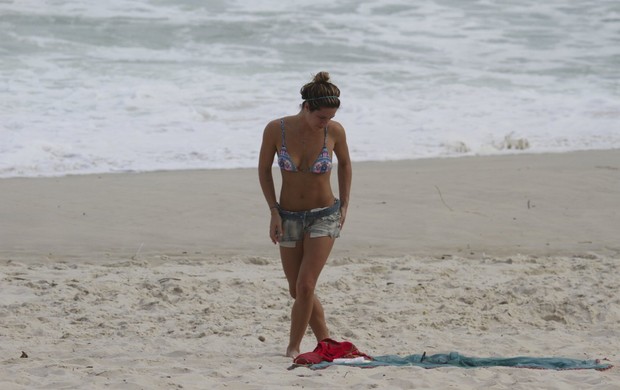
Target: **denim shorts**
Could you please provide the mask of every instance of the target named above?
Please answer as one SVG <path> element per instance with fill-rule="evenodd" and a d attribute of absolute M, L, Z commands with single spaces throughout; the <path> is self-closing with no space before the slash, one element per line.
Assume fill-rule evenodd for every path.
<path fill-rule="evenodd" d="M 282 223 L 283 235 L 280 240 L 280 246 L 291 248 L 296 246 L 296 242 L 302 240 L 307 232 L 310 238 L 323 237 L 329 236 L 336 239 L 340 234 L 340 202 L 337 198 L 333 205 L 323 208 L 314 209 L 307 211 L 290 211 L 279 209 L 279 213 L 282 219 Z"/>

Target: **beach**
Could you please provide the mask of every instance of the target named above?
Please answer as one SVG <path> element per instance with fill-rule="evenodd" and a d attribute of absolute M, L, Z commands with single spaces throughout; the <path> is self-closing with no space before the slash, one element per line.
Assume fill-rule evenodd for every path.
<path fill-rule="evenodd" d="M 306 388 L 617 389 L 620 377 L 617 367 L 601 372 L 593 370 L 561 371 L 502 368 L 486 369 L 394 367 L 372 368 L 332 367 L 316 372 L 303 367 L 287 371 L 292 359 L 285 357 L 291 304 L 277 249 L 268 238 L 269 212 L 259 187 L 256 169 L 214 169 L 28 178 L 0 178 L 0 388 L 247 389 Z M 470 356 L 529 356 L 604 359 L 619 365 L 620 283 L 620 150 L 353 163 L 352 195 L 346 223 L 317 285 L 333 339 L 350 341 L 368 355 L 458 352 Z M 317 343 L 309 332 L 301 347 L 310 352 Z"/>

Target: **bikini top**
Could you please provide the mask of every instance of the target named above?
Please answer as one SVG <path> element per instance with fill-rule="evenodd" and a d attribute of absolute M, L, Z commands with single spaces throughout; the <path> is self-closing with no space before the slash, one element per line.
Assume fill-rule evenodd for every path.
<path fill-rule="evenodd" d="M 305 170 L 295 166 L 287 150 L 286 144 L 284 124 L 284 119 L 281 119 L 282 144 L 281 149 L 278 154 L 278 165 L 282 170 L 290 172 L 311 172 L 317 174 L 325 173 L 332 170 L 332 160 L 327 147 L 327 126 L 324 130 L 324 144 L 322 149 L 312 166 Z"/>

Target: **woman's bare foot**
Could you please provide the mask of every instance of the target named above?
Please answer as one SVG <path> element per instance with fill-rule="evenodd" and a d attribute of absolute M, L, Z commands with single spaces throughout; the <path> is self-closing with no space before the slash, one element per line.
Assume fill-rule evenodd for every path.
<path fill-rule="evenodd" d="M 300 354 L 299 350 L 295 349 L 287 348 L 286 355 L 288 357 L 290 357 L 294 359 Z"/>

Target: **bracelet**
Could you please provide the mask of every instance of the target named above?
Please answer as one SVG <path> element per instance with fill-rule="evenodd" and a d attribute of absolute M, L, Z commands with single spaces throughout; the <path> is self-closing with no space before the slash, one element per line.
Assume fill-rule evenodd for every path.
<path fill-rule="evenodd" d="M 277 202 L 272 206 L 270 207 L 270 211 L 271 210 L 275 208 L 279 208 L 279 203 Z"/>

